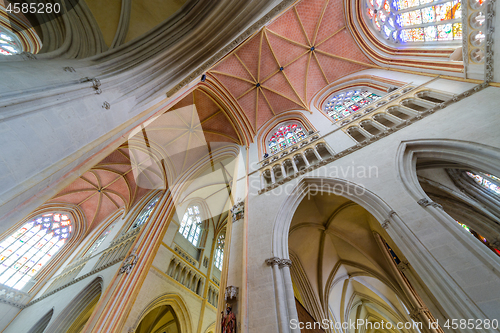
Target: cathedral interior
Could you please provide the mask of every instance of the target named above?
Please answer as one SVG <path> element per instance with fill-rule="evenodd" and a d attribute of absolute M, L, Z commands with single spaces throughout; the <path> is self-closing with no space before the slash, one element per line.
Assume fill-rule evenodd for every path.
<path fill-rule="evenodd" d="M 500 48 L 496 0 L 38 0 L 0 0 L 0 333 L 319 333 L 433 333 L 500 332 L 500 115 Z"/>

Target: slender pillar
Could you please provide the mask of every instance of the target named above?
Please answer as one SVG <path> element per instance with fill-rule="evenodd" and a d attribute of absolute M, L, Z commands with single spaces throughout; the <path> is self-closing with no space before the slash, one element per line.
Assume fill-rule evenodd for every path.
<path fill-rule="evenodd" d="M 276 182 L 274 171 L 274 169 L 272 166 L 270 170 L 271 176 L 271 180 L 273 184 Z"/>
<path fill-rule="evenodd" d="M 272 267 L 273 271 L 273 276 L 275 287 L 275 293 L 277 309 L 278 321 L 279 333 L 285 333 L 289 332 L 289 324 L 287 321 L 287 309 L 285 299 L 285 294 L 280 271 L 279 266 L 281 262 L 281 259 L 277 257 L 273 257 L 266 260 L 266 263 Z"/>
<path fill-rule="evenodd" d="M 371 134 L 370 133 L 360 126 L 359 125 L 358 129 L 362 135 L 366 137 L 368 139 L 372 138 L 373 137 L 375 136 Z"/>
<path fill-rule="evenodd" d="M 289 259 L 282 259 L 279 265 L 281 269 L 283 276 L 283 281 L 284 285 L 287 304 L 288 314 L 288 324 L 292 320 L 298 321 L 298 315 L 296 307 L 292 281 L 290 270 L 290 266 L 292 265 L 292 261 Z M 290 328 L 290 331 L 294 333 L 300 333 L 300 329 L 296 328 L 294 329 Z"/>
<path fill-rule="evenodd" d="M 307 168 L 308 166 L 309 168 L 310 164 L 305 155 L 304 152 L 302 152 L 300 153 L 306 165 Z"/>
<path fill-rule="evenodd" d="M 381 237 L 378 233 L 374 233 L 376 241 L 379 247 L 394 274 L 399 285 L 400 285 L 412 306 L 410 315 L 411 319 L 422 323 L 422 327 L 424 332 L 433 333 L 440 333 L 439 330 L 432 327 L 431 314 L 429 310 L 421 300 L 409 283 L 406 278 L 399 270 L 396 266 L 386 249 Z"/>
<path fill-rule="evenodd" d="M 286 178 L 287 176 L 287 174 L 284 166 L 284 162 L 282 163 L 280 163 L 281 170 L 282 172 L 283 178 Z"/>
<path fill-rule="evenodd" d="M 298 173 L 298 169 L 295 162 L 295 159 L 292 157 L 291 161 L 293 169 L 294 169 L 294 173 Z"/>
<path fill-rule="evenodd" d="M 318 160 L 318 161 L 322 161 L 323 159 L 320 155 L 316 149 L 316 147 L 313 147 L 313 151 Z"/>
<path fill-rule="evenodd" d="M 266 183 L 264 173 L 263 171 L 260 176 L 261 185 L 261 189 L 264 189 L 266 187 Z"/>

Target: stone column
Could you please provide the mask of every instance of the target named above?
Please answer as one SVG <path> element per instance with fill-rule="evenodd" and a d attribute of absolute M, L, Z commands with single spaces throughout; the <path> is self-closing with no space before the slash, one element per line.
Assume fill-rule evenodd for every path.
<path fill-rule="evenodd" d="M 289 322 L 294 319 L 298 322 L 298 315 L 296 307 L 292 281 L 290 270 L 292 263 L 291 259 L 282 259 L 279 265 L 282 271 L 283 275 L 283 281 L 285 289 L 286 300 L 288 312 L 288 327 L 290 327 Z M 293 329 L 289 328 L 291 332 L 300 333 L 300 329 L 298 328 Z"/>
<path fill-rule="evenodd" d="M 280 163 L 281 170 L 282 172 L 283 178 L 286 178 L 287 176 L 286 170 L 285 170 L 284 166 L 284 162 L 282 163 Z"/>
<path fill-rule="evenodd" d="M 274 173 L 274 169 L 272 166 L 270 170 L 271 176 L 271 178 L 272 184 L 276 183 L 275 175 Z"/>
<path fill-rule="evenodd" d="M 264 189 L 266 186 L 266 182 L 264 174 L 266 172 L 262 172 L 260 176 L 261 185 L 261 189 Z"/>
<path fill-rule="evenodd" d="M 295 160 L 293 156 L 291 159 L 293 170 L 294 168 L 294 173 L 298 173 L 299 172 L 295 162 Z"/>
<path fill-rule="evenodd" d="M 373 137 L 375 136 L 371 134 L 370 133 L 360 126 L 359 125 L 358 129 L 362 135 L 366 137 L 368 139 L 372 138 Z"/>
<path fill-rule="evenodd" d="M 316 149 L 315 145 L 313 148 L 313 151 L 318 160 L 318 161 L 322 161 L 323 159 L 320 155 Z"/>
<path fill-rule="evenodd" d="M 265 261 L 270 266 L 272 266 L 273 272 L 273 276 L 275 288 L 275 293 L 277 309 L 278 321 L 279 333 L 285 333 L 289 332 L 289 324 L 287 321 L 287 310 L 285 294 L 280 271 L 279 266 L 281 263 L 281 259 L 277 257 L 273 257 Z"/>
<path fill-rule="evenodd" d="M 306 165 L 307 168 L 308 166 L 309 168 L 310 164 L 306 157 L 304 152 L 302 152 L 300 153 Z"/>

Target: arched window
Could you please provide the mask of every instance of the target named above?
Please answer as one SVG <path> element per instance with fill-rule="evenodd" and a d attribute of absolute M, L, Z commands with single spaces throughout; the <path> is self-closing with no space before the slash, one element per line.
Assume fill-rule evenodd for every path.
<path fill-rule="evenodd" d="M 466 174 L 473 179 L 480 185 L 484 188 L 496 194 L 500 194 L 500 178 L 497 177 L 490 174 L 476 173 L 472 173 L 474 172 L 467 171 Z"/>
<path fill-rule="evenodd" d="M 62 213 L 47 213 L 38 216 L 27 222 L 18 230 L 6 239 L 0 245 L 0 283 L 19 290 L 23 288 L 40 270 L 64 245 L 70 237 L 72 232 L 72 222 L 68 214 Z"/>
<path fill-rule="evenodd" d="M 269 151 L 271 155 L 276 153 L 298 142 L 303 139 L 306 135 L 304 130 L 301 125 L 296 123 L 291 123 L 293 124 L 280 125 L 272 134 L 268 141 L 268 145 Z"/>
<path fill-rule="evenodd" d="M 377 100 L 381 98 L 381 96 L 366 90 L 352 90 L 334 94 L 328 99 L 324 106 L 324 111 L 331 117 L 336 121 L 340 120 L 354 113 L 360 111 L 364 107 L 368 105 L 372 102 Z"/>
<path fill-rule="evenodd" d="M 365 0 L 366 4 L 366 17 L 377 31 L 388 41 L 399 43 L 416 42 L 437 42 L 462 40 L 461 1 L 459 0 L 446 1 L 440 0 Z"/>
<path fill-rule="evenodd" d="M 195 246 L 197 247 L 201 232 L 201 224 L 202 222 L 201 217 L 200 210 L 198 205 L 193 205 L 188 207 L 183 217 L 179 231 L 179 233 Z"/>
<path fill-rule="evenodd" d="M 114 227 L 117 221 L 116 219 L 115 221 L 110 224 L 100 235 L 94 242 L 85 255 L 89 255 L 93 253 L 102 243 Z"/>
<path fill-rule="evenodd" d="M 136 218 L 134 222 L 129 229 L 129 231 L 133 230 L 141 226 L 148 220 L 161 196 L 161 192 L 160 192 L 152 199 L 149 202 L 142 210 Z"/>
<path fill-rule="evenodd" d="M 217 268 L 222 271 L 223 258 L 223 254 L 225 242 L 225 233 L 221 233 L 217 239 L 217 243 L 215 252 L 215 256 L 214 263 Z"/>
<path fill-rule="evenodd" d="M 2 27 L 0 27 L 0 54 L 7 55 L 11 55 L 19 53 L 22 51 L 21 44 L 18 38 L 13 33 Z"/>

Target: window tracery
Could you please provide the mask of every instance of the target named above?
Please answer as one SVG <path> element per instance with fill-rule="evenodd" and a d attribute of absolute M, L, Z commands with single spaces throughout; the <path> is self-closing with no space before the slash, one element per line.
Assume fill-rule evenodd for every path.
<path fill-rule="evenodd" d="M 462 15 L 460 0 L 445 1 L 441 0 L 366 0 L 366 15 L 368 19 L 372 23 L 374 27 L 386 40 L 397 43 L 418 42 L 441 42 L 462 40 L 462 23 L 461 19 Z"/>
<path fill-rule="evenodd" d="M 200 210 L 198 205 L 193 205 L 188 207 L 183 217 L 179 231 L 179 233 L 191 243 L 195 246 L 199 245 L 198 244 L 201 232 L 201 224 L 202 222 L 201 217 Z"/>
<path fill-rule="evenodd" d="M 41 269 L 65 244 L 71 236 L 73 226 L 70 216 L 64 213 L 47 213 L 38 216 L 25 223 L 22 227 L 6 239 L 0 245 L 0 283 L 19 290 L 23 288 Z"/>
<path fill-rule="evenodd" d="M 377 100 L 381 98 L 381 96 L 371 92 L 367 90 L 349 90 L 351 91 L 342 92 L 334 95 L 329 98 L 328 99 L 324 106 L 324 111 L 331 117 L 336 121 L 340 120 L 358 111 L 364 107 Z"/>
<path fill-rule="evenodd" d="M 217 243 L 216 247 L 214 264 L 221 272 L 222 270 L 223 258 L 223 254 L 225 242 L 225 233 L 221 233 L 217 239 Z"/>
<path fill-rule="evenodd" d="M 306 137 L 306 133 L 301 125 L 297 123 L 291 123 L 293 124 L 283 125 L 279 126 L 277 130 L 271 136 L 268 141 L 268 145 L 269 151 L 271 155 L 277 153 L 290 146 L 300 141 Z"/>
<path fill-rule="evenodd" d="M 136 218 L 134 222 L 130 228 L 129 227 L 129 231 L 133 230 L 141 226 L 148 220 L 154 209 L 161 196 L 161 193 L 158 193 L 142 210 Z"/>
<path fill-rule="evenodd" d="M 17 37 L 11 32 L 3 28 L 0 28 L 0 54 L 7 55 L 13 55 L 22 52 L 21 45 L 21 44 Z"/>

